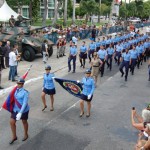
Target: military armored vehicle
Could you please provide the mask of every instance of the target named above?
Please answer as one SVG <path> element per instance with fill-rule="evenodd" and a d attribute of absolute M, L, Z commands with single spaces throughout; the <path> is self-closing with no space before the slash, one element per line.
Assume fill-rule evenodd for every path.
<path fill-rule="evenodd" d="M 11 27 L 7 27 L 3 28 L 0 34 L 0 41 L 5 42 L 8 40 L 10 41 L 11 45 L 16 44 L 14 43 L 18 44 L 19 48 L 19 51 L 24 59 L 27 61 L 33 61 L 35 59 L 35 55 L 41 53 L 42 55 L 42 43 L 45 39 L 46 38 L 37 36 L 36 38 L 30 35 L 31 30 L 31 26 L 27 26 L 27 24 L 25 23 L 21 23 L 17 26 Z M 53 42 L 47 39 L 46 39 L 48 42 L 48 46 L 49 58 L 53 53 Z"/>

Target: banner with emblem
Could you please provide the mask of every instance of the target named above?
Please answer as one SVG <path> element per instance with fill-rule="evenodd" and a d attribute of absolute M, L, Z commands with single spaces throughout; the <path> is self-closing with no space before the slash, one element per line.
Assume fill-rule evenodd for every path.
<path fill-rule="evenodd" d="M 75 96 L 76 97 L 80 98 L 81 94 L 83 87 L 82 89 L 82 84 L 81 83 L 77 83 L 77 81 L 67 80 L 65 79 L 55 78 L 55 81 L 59 83 L 63 88 L 71 94 Z"/>

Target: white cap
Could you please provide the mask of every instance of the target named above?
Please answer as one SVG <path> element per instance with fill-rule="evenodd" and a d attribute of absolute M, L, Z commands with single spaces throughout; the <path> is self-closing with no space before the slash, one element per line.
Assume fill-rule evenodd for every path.
<path fill-rule="evenodd" d="M 67 36 L 63 35 L 63 39 L 64 38 Z"/>
<path fill-rule="evenodd" d="M 60 38 L 62 38 L 62 36 L 57 37 Z"/>

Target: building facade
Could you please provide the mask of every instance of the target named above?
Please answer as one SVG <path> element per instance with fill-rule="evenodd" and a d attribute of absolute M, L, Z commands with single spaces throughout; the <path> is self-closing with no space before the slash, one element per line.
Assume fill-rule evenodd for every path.
<path fill-rule="evenodd" d="M 48 0 L 48 7 L 47 20 L 49 18 L 53 18 L 54 16 L 54 0 Z M 29 6 L 23 6 L 22 8 L 22 12 L 21 10 L 23 16 L 28 17 L 29 17 Z M 44 4 L 43 0 L 41 0 L 40 7 L 40 12 L 39 12 L 42 19 L 44 12 L 44 8 L 45 10 L 44 5 Z"/>

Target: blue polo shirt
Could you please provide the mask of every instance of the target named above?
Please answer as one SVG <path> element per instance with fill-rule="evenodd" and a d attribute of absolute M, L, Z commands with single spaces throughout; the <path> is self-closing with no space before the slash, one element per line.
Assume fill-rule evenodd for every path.
<path fill-rule="evenodd" d="M 85 53 L 87 51 L 87 47 L 85 46 L 81 46 L 80 49 L 80 51 Z"/>
<path fill-rule="evenodd" d="M 101 59 L 105 59 L 106 55 L 107 57 L 107 52 L 104 50 L 102 50 L 100 49 L 97 54 L 98 54 L 99 58 Z"/>
<path fill-rule="evenodd" d="M 124 61 L 130 61 L 130 58 L 132 56 L 128 53 L 123 53 L 122 56 Z"/>

